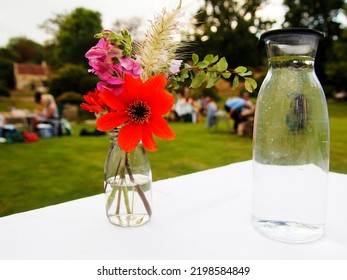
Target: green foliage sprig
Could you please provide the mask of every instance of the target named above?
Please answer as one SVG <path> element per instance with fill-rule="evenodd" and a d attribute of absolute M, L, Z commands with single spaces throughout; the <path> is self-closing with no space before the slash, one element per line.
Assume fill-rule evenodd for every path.
<path fill-rule="evenodd" d="M 191 65 L 186 63 L 184 65 L 180 72 L 175 75 L 172 79 L 172 83 L 171 87 L 176 91 L 179 87 L 180 83 L 182 83 L 187 79 L 191 79 L 190 88 L 198 88 L 202 87 L 205 82 L 206 84 L 206 88 L 210 88 L 217 84 L 220 80 L 222 78 L 228 79 L 232 76 L 232 89 L 239 87 L 240 78 L 243 78 L 245 83 L 245 89 L 250 92 L 253 92 L 257 87 L 257 82 L 251 77 L 253 73 L 244 66 L 239 66 L 234 69 L 229 69 L 228 64 L 225 57 L 219 58 L 219 56 L 210 54 L 206 55 L 203 60 L 200 61 L 199 56 L 195 52 L 192 56 L 192 61 Z"/>
<path fill-rule="evenodd" d="M 103 32 L 95 34 L 94 37 L 98 39 L 104 38 L 108 38 L 112 43 L 117 44 L 117 47 L 122 50 L 124 56 L 131 57 L 132 53 L 132 40 L 131 36 L 128 31 L 129 30 L 124 29 L 122 31 L 121 29 L 121 34 L 118 34 L 114 32 L 105 30 Z"/>

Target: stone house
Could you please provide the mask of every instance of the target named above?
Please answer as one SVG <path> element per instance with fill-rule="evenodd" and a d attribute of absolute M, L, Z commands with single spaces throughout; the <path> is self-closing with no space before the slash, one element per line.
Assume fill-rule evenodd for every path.
<path fill-rule="evenodd" d="M 16 90 L 34 90 L 44 86 L 44 82 L 48 80 L 48 70 L 47 65 L 44 61 L 40 64 L 34 64 L 18 63 L 14 63 L 14 74 L 16 85 Z"/>

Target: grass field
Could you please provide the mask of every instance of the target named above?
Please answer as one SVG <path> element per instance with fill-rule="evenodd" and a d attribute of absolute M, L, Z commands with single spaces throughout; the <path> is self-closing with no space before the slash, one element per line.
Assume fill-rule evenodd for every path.
<path fill-rule="evenodd" d="M 103 165 L 108 147 L 108 136 L 90 137 L 82 137 L 77 135 L 82 127 L 93 129 L 93 125 L 77 124 L 73 126 L 75 134 L 71 136 L 58 137 L 40 140 L 34 143 L 0 144 L 0 216 L 2 216 L 37 208 L 103 192 Z M 159 151 L 149 154 L 153 173 L 153 179 L 158 180 L 207 169 L 240 161 L 251 159 L 252 140 L 248 138 L 242 138 L 235 135 L 231 135 L 225 123 L 220 123 L 217 129 L 206 130 L 205 123 L 192 124 L 186 123 L 170 123 L 177 135 L 175 141 L 157 141 Z M 331 171 L 343 173 L 347 173 L 347 103 L 331 101 L 329 105 L 331 132 Z"/>

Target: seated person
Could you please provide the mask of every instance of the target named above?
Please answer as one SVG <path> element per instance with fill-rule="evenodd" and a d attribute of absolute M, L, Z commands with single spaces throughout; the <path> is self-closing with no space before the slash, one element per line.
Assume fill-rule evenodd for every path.
<path fill-rule="evenodd" d="M 61 135 L 60 120 L 58 108 L 54 98 L 51 94 L 42 94 L 38 92 L 35 95 L 35 103 L 37 103 L 36 116 L 36 122 L 39 123 L 47 123 L 53 125 L 54 135 Z"/>

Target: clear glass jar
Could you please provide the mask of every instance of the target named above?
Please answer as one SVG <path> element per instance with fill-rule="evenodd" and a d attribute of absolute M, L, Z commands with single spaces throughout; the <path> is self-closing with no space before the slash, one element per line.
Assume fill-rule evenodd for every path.
<path fill-rule="evenodd" d="M 110 132 L 110 146 L 104 166 L 104 186 L 106 201 L 106 212 L 108 220 L 113 224 L 120 226 L 128 226 L 130 227 L 142 225 L 149 221 L 152 213 L 151 206 L 151 191 L 152 175 L 149 161 L 145 151 L 141 143 L 132 152 L 126 152 L 120 148 L 117 142 L 118 134 L 118 130 L 116 129 Z"/>
<path fill-rule="evenodd" d="M 299 243 L 314 241 L 322 237 L 325 231 L 329 162 L 329 123 L 326 99 L 322 88 L 314 70 L 314 60 L 319 41 L 324 35 L 317 30 L 295 28 L 291 29 L 274 30 L 266 32 L 261 36 L 260 41 L 266 48 L 269 64 L 268 72 L 259 91 L 256 107 L 253 141 L 253 224 L 258 231 L 268 237 L 286 242 Z"/>

